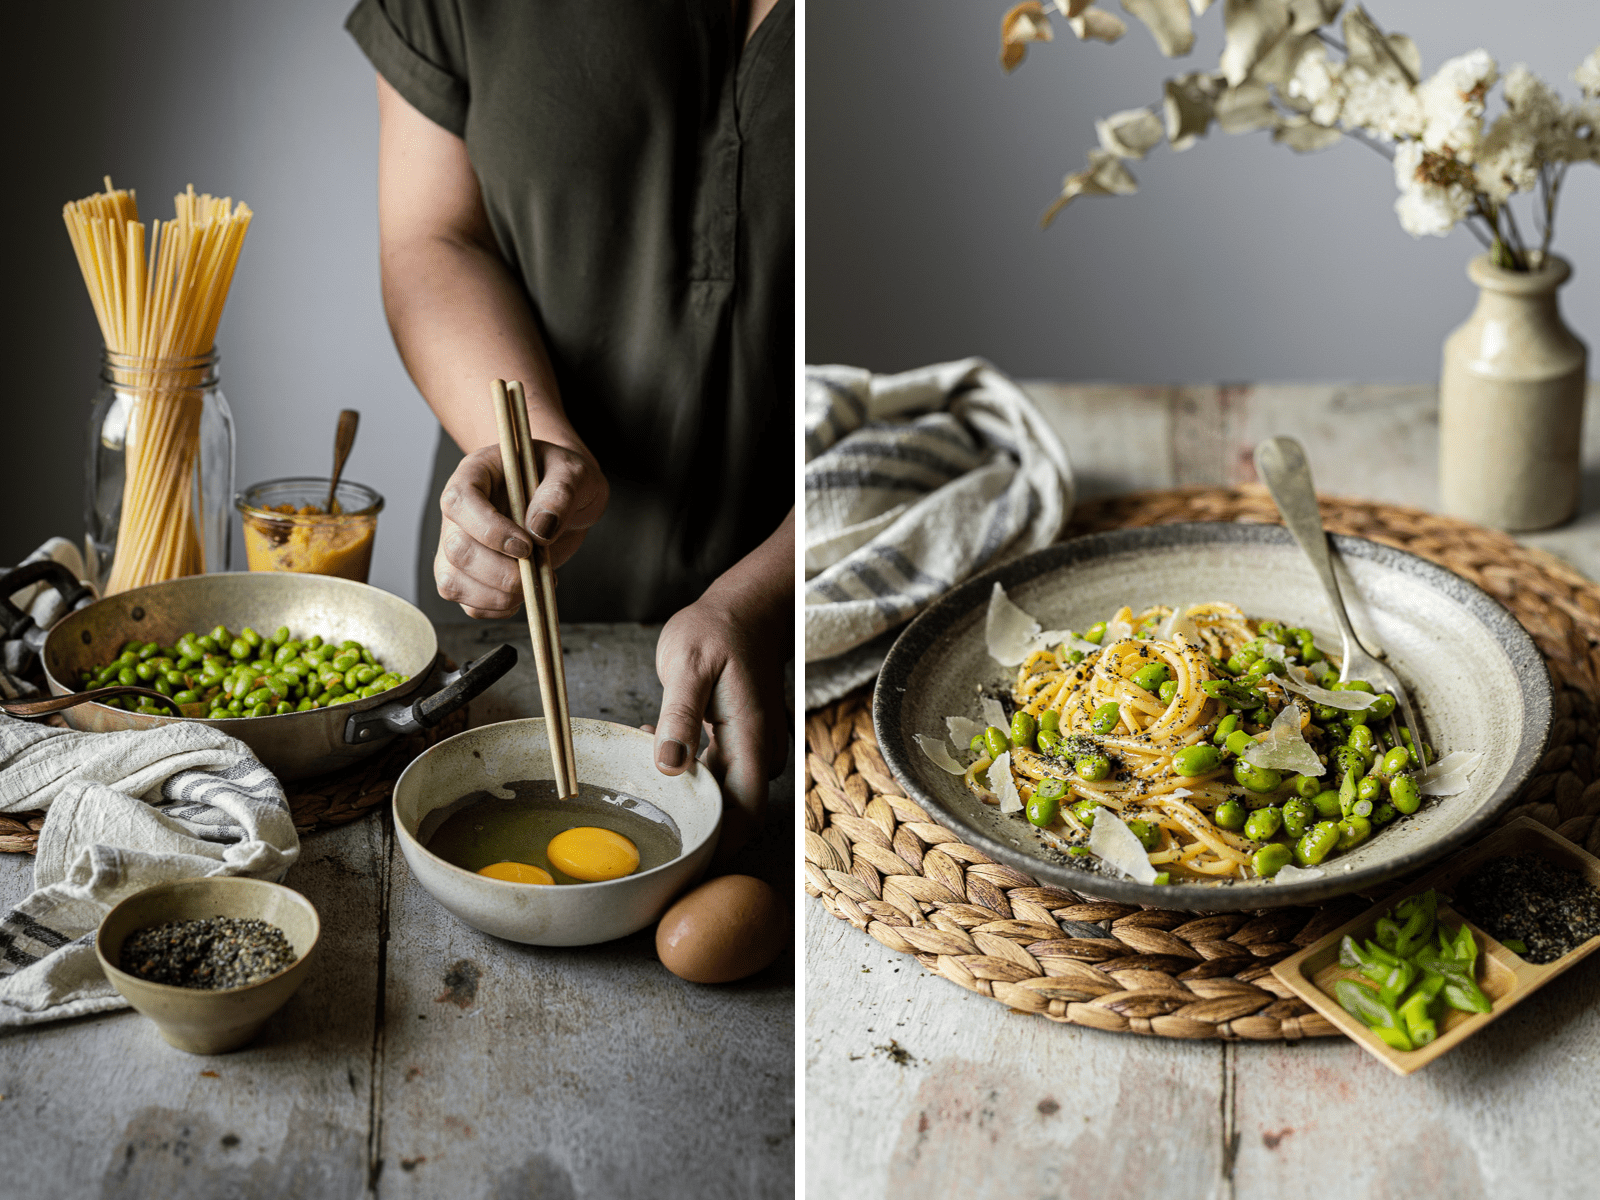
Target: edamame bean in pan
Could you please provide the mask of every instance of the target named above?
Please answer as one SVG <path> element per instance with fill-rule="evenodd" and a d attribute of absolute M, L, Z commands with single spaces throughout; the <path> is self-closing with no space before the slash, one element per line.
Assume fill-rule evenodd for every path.
<path fill-rule="evenodd" d="M 970 758 L 968 765 L 918 739 L 935 763 L 963 774 L 967 787 L 982 800 L 1036 826 L 1045 841 L 1098 868 L 1148 882 L 1231 882 L 1272 878 L 1292 867 L 1311 870 L 1361 846 L 1397 821 L 1425 811 L 1426 800 L 1462 791 L 1480 756 L 1459 750 L 1441 758 L 1393 721 L 1395 701 L 1361 680 L 1338 681 L 1337 665 L 1306 630 L 1248 617 L 1232 603 L 1216 602 L 1175 609 L 1159 605 L 1136 615 L 1126 606 L 1082 637 L 1065 630 L 1046 634 L 995 585 L 986 627 L 991 656 L 1015 673 L 1000 688 L 1002 701 L 984 700 L 985 737 L 964 714 L 950 714 L 950 737 Z M 1003 753 L 1009 768 L 1000 778 L 991 769 Z"/>
<path fill-rule="evenodd" d="M 235 633 L 220 624 L 207 632 L 186 632 L 169 646 L 135 640 L 124 643 L 116 659 L 95 669 L 81 670 L 78 681 L 82 690 L 120 683 L 151 687 L 180 705 L 200 705 L 199 715 L 212 719 L 266 716 L 340 705 L 376 695 L 405 683 L 410 677 L 386 667 L 362 643 L 352 640 L 334 643 L 319 635 L 297 638 L 286 625 L 265 636 L 248 626 Z M 109 705 L 151 715 L 172 715 L 147 697 L 107 700 Z"/>

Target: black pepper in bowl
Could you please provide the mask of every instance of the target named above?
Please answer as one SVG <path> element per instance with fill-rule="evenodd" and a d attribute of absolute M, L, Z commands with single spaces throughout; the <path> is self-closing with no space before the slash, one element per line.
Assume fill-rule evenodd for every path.
<path fill-rule="evenodd" d="M 1580 874 L 1537 855 L 1523 854 L 1491 859 L 1456 885 L 1453 907 L 1501 942 L 1519 941 L 1527 948 L 1519 955 L 1530 963 L 1543 964 L 1556 960 L 1600 933 L 1600 892 Z"/>
<path fill-rule="evenodd" d="M 263 981 L 292 965 L 298 958 L 281 928 L 256 918 L 219 917 L 166 923 L 136 931 L 124 940 L 118 965 L 128 973 L 153 982 L 198 989 L 218 989 L 239 987 Z"/>

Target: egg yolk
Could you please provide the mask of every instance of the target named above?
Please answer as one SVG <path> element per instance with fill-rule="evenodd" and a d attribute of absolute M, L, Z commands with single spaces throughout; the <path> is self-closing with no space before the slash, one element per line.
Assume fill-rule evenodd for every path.
<path fill-rule="evenodd" d="M 590 882 L 610 880 L 630 875 L 638 868 L 640 857 L 636 846 L 631 840 L 611 830 L 597 827 L 577 827 L 565 831 L 552 838 L 547 847 L 548 859 L 557 869 L 575 878 Z"/>
<path fill-rule="evenodd" d="M 538 885 L 554 885 L 555 880 L 548 872 L 538 866 L 512 861 L 503 861 L 480 868 L 477 873 L 491 878 L 513 882 Z"/>

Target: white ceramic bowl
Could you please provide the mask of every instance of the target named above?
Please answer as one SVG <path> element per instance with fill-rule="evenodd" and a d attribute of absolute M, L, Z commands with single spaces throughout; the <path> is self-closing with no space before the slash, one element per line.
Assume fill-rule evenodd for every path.
<path fill-rule="evenodd" d="M 493 879 L 448 863 L 423 847 L 419 832 L 429 814 L 475 791 L 489 790 L 502 795 L 507 781 L 553 778 L 549 745 L 542 717 L 478 727 L 438 743 L 412 762 L 397 781 L 393 797 L 394 824 L 406 862 L 422 887 L 458 919 L 483 932 L 515 942 L 553 946 L 589 945 L 629 935 L 657 920 L 670 902 L 704 872 L 715 847 L 722 811 L 721 791 L 709 771 L 697 762 L 679 776 L 665 776 L 654 765 L 654 737 L 634 727 L 587 719 L 571 721 L 579 782 L 635 796 L 666 812 L 678 826 L 683 853 L 663 866 L 611 881 L 542 887 Z"/>

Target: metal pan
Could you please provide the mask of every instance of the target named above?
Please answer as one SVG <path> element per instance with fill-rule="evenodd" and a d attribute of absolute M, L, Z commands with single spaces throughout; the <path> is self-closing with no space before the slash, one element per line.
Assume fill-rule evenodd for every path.
<path fill-rule="evenodd" d="M 321 575 L 257 572 L 192 576 L 129 591 L 96 602 L 65 617 L 48 632 L 41 655 L 52 695 L 69 694 L 81 668 L 104 666 L 130 638 L 170 644 L 185 631 L 206 631 L 220 623 L 235 631 L 247 625 L 267 632 L 285 624 L 298 635 L 319 634 L 331 641 L 361 641 L 384 665 L 409 677 L 404 685 L 347 705 L 273 716 L 222 720 L 145 715 L 90 702 L 68 709 L 63 715 L 74 729 L 97 732 L 154 728 L 177 720 L 194 719 L 244 741 L 280 779 L 291 780 L 332 771 L 368 756 L 400 734 L 429 728 L 490 686 L 516 663 L 515 648 L 505 644 L 451 674 L 439 674 L 437 637 L 430 621 L 413 605 L 366 584 Z"/>

